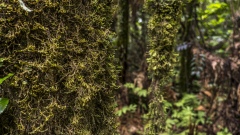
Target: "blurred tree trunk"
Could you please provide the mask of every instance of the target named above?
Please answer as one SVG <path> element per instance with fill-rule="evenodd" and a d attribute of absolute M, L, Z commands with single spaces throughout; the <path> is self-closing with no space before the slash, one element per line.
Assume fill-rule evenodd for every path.
<path fill-rule="evenodd" d="M 151 102 L 149 106 L 149 111 L 147 116 L 148 118 L 147 124 L 145 126 L 146 131 L 144 132 L 147 134 L 160 134 L 165 128 L 165 111 L 162 104 L 163 100 L 162 93 L 163 86 L 169 83 L 170 79 L 173 74 L 172 72 L 173 70 L 174 64 L 176 61 L 177 55 L 174 50 L 175 48 L 175 38 L 178 31 L 179 20 L 181 15 L 182 0 L 171 0 L 167 1 L 161 0 L 162 1 L 154 0 L 147 0 L 146 3 L 147 10 L 150 15 L 150 18 L 148 26 L 149 32 L 149 53 L 148 64 L 149 64 L 148 68 L 152 81 L 150 88 L 151 96 Z"/>
<path fill-rule="evenodd" d="M 126 79 L 128 67 L 127 58 L 128 60 L 128 53 L 129 35 L 129 0 L 119 0 L 119 6 L 120 18 L 119 16 L 118 38 L 117 46 L 120 48 L 119 51 L 119 56 L 118 56 L 122 66 L 122 68 L 120 76 L 120 81 L 123 85 L 124 84 L 126 83 Z"/>
<path fill-rule="evenodd" d="M 196 20 L 197 22 L 196 10 L 197 0 L 192 0 L 192 1 L 186 4 L 186 6 L 183 11 L 183 15 L 185 19 L 185 20 L 189 20 L 188 21 L 184 21 L 184 23 L 182 23 L 182 29 L 181 34 L 182 36 L 180 40 L 183 42 L 183 45 L 188 46 L 185 49 L 181 50 L 180 57 L 181 55 L 180 61 L 181 65 L 180 66 L 179 84 L 180 88 L 180 92 L 183 93 L 190 92 L 191 88 L 192 90 L 192 86 L 193 80 L 191 74 L 192 70 L 191 67 L 191 63 L 193 56 L 192 57 L 191 46 L 187 44 L 191 43 L 189 42 L 193 42 L 196 37 L 196 32 L 195 34 L 196 28 Z"/>
<path fill-rule="evenodd" d="M 118 107 L 121 108 L 129 104 L 129 96 L 128 89 L 124 87 L 124 85 L 127 81 L 128 71 L 128 57 L 129 51 L 128 53 L 129 41 L 129 0 L 118 0 L 118 17 L 117 33 L 118 37 L 117 42 L 117 56 L 119 60 L 119 65 L 120 63 L 121 69 L 119 75 L 119 81 L 118 85 L 120 86 L 117 97 L 118 97 Z M 119 119 L 121 124 L 120 127 L 121 129 L 121 125 L 124 125 L 127 121 L 127 117 L 125 116 L 121 116 Z M 126 132 L 121 130 L 121 132 Z"/>
<path fill-rule="evenodd" d="M 129 37 L 129 0 L 120 0 L 118 1 L 119 7 L 118 23 L 117 32 L 118 36 L 117 43 L 117 49 L 118 47 L 117 53 L 121 67 L 121 70 L 119 75 L 120 87 L 119 96 L 120 98 L 119 107 L 121 107 L 128 104 L 129 101 L 128 96 L 128 90 L 122 86 L 126 83 L 128 67 L 128 60 L 127 62 L 128 57 L 128 53 Z"/>
<path fill-rule="evenodd" d="M 126 88 L 123 84 L 129 83 L 133 83 L 135 87 L 144 88 L 145 90 L 148 86 L 147 68 L 146 59 L 146 54 L 147 22 L 146 15 L 143 9 L 143 0 L 119 0 L 119 7 L 118 20 L 119 18 L 117 29 L 118 38 L 117 45 L 117 56 L 119 59 L 122 67 L 121 72 L 119 76 L 120 88 L 118 95 L 118 106 L 120 110 L 123 106 L 127 106 L 133 104 L 138 105 L 135 113 L 128 112 L 120 117 L 121 124 L 120 128 L 125 128 L 123 127 L 130 128 L 127 126 L 134 126 L 138 128 L 142 126 L 142 120 L 141 115 L 147 110 L 142 106 L 147 104 L 146 97 L 141 97 L 133 93 L 132 89 Z M 128 124 L 135 118 L 138 117 L 138 122 L 134 122 L 134 124 Z M 130 133 L 129 131 L 123 132 L 122 130 L 122 134 L 127 134 L 126 132 Z M 131 131 L 132 133 L 137 131 Z"/>

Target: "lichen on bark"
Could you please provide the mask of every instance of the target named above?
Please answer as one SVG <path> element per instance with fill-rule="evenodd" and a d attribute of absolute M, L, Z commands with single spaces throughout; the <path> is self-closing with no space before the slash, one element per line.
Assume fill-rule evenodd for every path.
<path fill-rule="evenodd" d="M 115 90 L 116 71 L 114 64 L 114 52 L 113 47 L 109 39 L 112 10 L 112 0 L 91 1 L 85 0 L 62 0 L 64 1 L 50 0 L 45 1 L 39 0 L 24 1 L 26 5 L 34 11 L 28 13 L 20 7 L 17 0 L 5 1 L 0 4 L 0 57 L 4 59 L 4 65 L 0 70 L 1 75 L 9 73 L 14 73 L 13 77 L 5 82 L 2 86 L 1 92 L 2 96 L 10 99 L 10 104 L 6 111 L 1 116 L 0 121 L 0 134 L 56 134 L 61 135 L 80 134 L 112 134 L 115 130 L 114 105 L 113 90 Z"/>

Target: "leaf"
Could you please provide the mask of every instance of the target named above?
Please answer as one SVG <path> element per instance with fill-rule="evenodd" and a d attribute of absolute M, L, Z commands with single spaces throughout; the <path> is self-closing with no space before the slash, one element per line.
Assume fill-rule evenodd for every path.
<path fill-rule="evenodd" d="M 9 102 L 9 99 L 5 98 L 0 98 L 0 114 L 4 111 L 7 106 Z"/>
<path fill-rule="evenodd" d="M 167 100 L 163 100 L 164 107 L 167 108 L 167 109 L 172 107 L 172 103 L 168 102 Z"/>
<path fill-rule="evenodd" d="M 127 88 L 134 89 L 135 87 L 133 83 L 127 83 L 123 85 Z"/>
<path fill-rule="evenodd" d="M 137 105 L 135 104 L 130 104 L 129 106 L 125 106 L 121 108 L 121 109 L 116 112 L 116 113 L 118 116 L 122 116 L 122 115 L 127 113 L 128 111 L 133 112 L 135 112 L 137 107 Z"/>
<path fill-rule="evenodd" d="M 135 104 L 131 104 L 129 107 L 128 111 L 132 111 L 132 112 L 136 111 L 137 105 Z"/>
<path fill-rule="evenodd" d="M 138 95 L 143 97 L 147 97 L 147 90 L 141 89 L 143 90 L 138 91 L 137 95 L 138 93 Z"/>
<path fill-rule="evenodd" d="M 179 101 L 176 103 L 174 104 L 178 107 L 182 107 L 187 104 L 195 104 L 195 102 L 199 102 L 195 99 L 197 99 L 196 96 L 197 95 L 191 94 L 183 94 L 183 98 Z"/>
<path fill-rule="evenodd" d="M 121 116 L 122 115 L 122 111 L 120 110 L 119 109 L 116 113 L 117 116 Z"/>
<path fill-rule="evenodd" d="M 122 109 L 123 114 L 125 114 L 127 112 L 128 108 L 128 106 L 124 106 Z"/>
<path fill-rule="evenodd" d="M 170 128 L 171 127 L 180 121 L 177 119 L 167 119 L 166 121 L 166 125 Z"/>
<path fill-rule="evenodd" d="M 133 89 L 133 92 L 137 94 L 138 94 L 138 92 L 142 90 L 141 88 L 137 87 Z"/>
<path fill-rule="evenodd" d="M 2 82 L 4 81 L 15 74 L 11 73 L 9 73 L 8 75 L 2 78 L 0 78 L 0 84 L 4 83 Z"/>
<path fill-rule="evenodd" d="M 205 116 L 206 116 L 205 112 L 201 111 L 197 113 L 198 120 L 197 118 L 196 122 L 197 124 L 202 123 L 202 125 L 205 121 Z"/>

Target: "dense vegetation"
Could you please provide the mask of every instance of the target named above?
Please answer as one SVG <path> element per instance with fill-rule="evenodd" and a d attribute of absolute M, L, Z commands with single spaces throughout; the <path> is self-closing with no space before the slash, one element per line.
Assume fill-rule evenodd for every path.
<path fill-rule="evenodd" d="M 2 0 L 0 6 L 0 134 L 47 134 L 63 134 L 98 135 L 119 134 L 126 135 L 137 134 L 156 135 L 160 134 L 167 135 L 191 135 L 200 134 L 235 135 L 240 134 L 239 126 L 240 120 L 240 78 L 239 59 L 240 35 L 239 31 L 240 25 L 240 2 L 236 0 L 92 0 L 65 0 L 61 1 L 53 0 Z"/>

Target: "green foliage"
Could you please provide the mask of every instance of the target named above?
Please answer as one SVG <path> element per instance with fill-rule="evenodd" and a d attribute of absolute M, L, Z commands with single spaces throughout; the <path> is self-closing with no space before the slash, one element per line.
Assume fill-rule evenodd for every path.
<path fill-rule="evenodd" d="M 223 2 L 215 2 L 217 3 L 212 3 L 207 5 L 205 10 L 200 10 L 199 13 L 202 20 L 207 20 L 205 19 L 209 18 L 209 16 L 213 15 L 213 16 L 217 15 L 218 19 L 219 20 L 215 20 L 211 19 L 210 25 L 211 25 L 215 26 L 225 21 L 226 16 L 228 15 L 226 11 L 228 11 L 229 10 L 227 4 Z"/>
<path fill-rule="evenodd" d="M 11 73 L 9 73 L 8 75 L 2 78 L 0 78 L 0 84 L 4 83 L 2 82 L 4 81 L 15 74 Z"/>
<path fill-rule="evenodd" d="M 232 25 L 230 13 L 230 9 L 228 4 L 224 2 L 218 0 L 214 2 L 206 1 L 200 1 L 200 4 L 206 5 L 206 7 L 201 7 L 197 8 L 198 18 L 198 19 L 200 22 L 201 30 L 204 37 L 203 37 L 209 47 L 213 47 L 217 45 L 218 45 L 219 42 L 224 42 L 224 45 L 215 52 L 218 54 L 224 54 L 224 51 L 227 47 L 227 41 L 224 41 L 228 39 L 232 32 Z"/>
<path fill-rule="evenodd" d="M 0 114 L 3 113 L 3 112 L 6 108 L 9 102 L 9 99 L 5 98 L 0 98 Z M 14 75 L 11 73 L 8 74 L 8 75 L 2 78 L 0 78 L 0 86 L 3 82 L 4 81 L 10 77 Z M 4 59 L 0 58 L 0 68 L 2 66 L 3 60 Z"/>
<path fill-rule="evenodd" d="M 142 97 L 147 97 L 147 93 L 148 93 L 146 89 L 142 89 L 138 87 L 134 87 L 136 86 L 132 83 L 126 83 L 124 86 L 127 88 L 132 89 L 133 93 L 137 96 Z"/>
<path fill-rule="evenodd" d="M 217 132 L 217 135 L 231 135 L 233 134 L 229 132 L 227 128 L 225 128 L 221 131 Z"/>
<path fill-rule="evenodd" d="M 222 2 L 215 2 L 217 3 L 212 3 L 207 5 L 205 10 L 201 9 L 198 10 L 199 18 L 203 23 L 202 23 L 204 27 L 202 28 L 210 29 L 209 34 L 213 35 L 217 36 L 216 35 L 220 36 L 222 35 L 226 36 L 227 32 L 226 34 L 221 27 L 226 20 L 227 20 L 229 16 L 229 12 L 230 12 L 228 7 L 226 3 Z M 216 28 L 218 29 L 215 29 Z"/>
<path fill-rule="evenodd" d="M 127 113 L 128 112 L 135 112 L 137 108 L 137 105 L 133 104 L 128 105 L 130 106 L 125 106 L 121 108 L 121 109 L 116 112 L 117 116 L 121 116 Z"/>
<path fill-rule="evenodd" d="M 5 98 L 0 98 L 0 114 L 3 113 L 3 112 L 6 108 L 9 102 L 9 99 Z"/>
<path fill-rule="evenodd" d="M 189 130 L 189 126 L 192 125 L 204 124 L 205 122 L 206 116 L 205 112 L 201 111 L 196 111 L 195 108 L 197 108 L 200 104 L 200 103 L 196 95 L 192 94 L 184 94 L 181 100 L 180 100 L 175 103 L 170 103 L 166 101 L 164 101 L 164 106 L 167 108 L 165 109 L 171 111 L 172 114 L 171 115 L 166 121 L 166 130 L 165 134 L 171 134 L 175 135 L 184 134 L 188 134 Z"/>
<path fill-rule="evenodd" d="M 123 116 L 121 115 L 127 114 L 127 112 L 132 112 L 132 113 L 136 111 L 138 107 L 143 107 L 141 108 L 147 109 L 145 104 L 141 102 L 140 101 L 142 100 L 138 100 L 141 98 L 146 98 L 148 93 L 146 89 L 142 89 L 138 87 L 137 87 L 132 83 L 127 83 L 124 85 L 127 89 L 128 87 L 129 93 L 133 93 L 135 97 L 134 98 L 138 99 L 137 103 L 138 103 L 138 105 L 133 102 L 129 103 L 131 104 L 127 106 L 124 106 L 119 110 L 115 113 L 119 116 Z"/>
<path fill-rule="evenodd" d="M 148 69 L 152 78 L 152 82 L 150 90 L 153 97 L 149 106 L 149 111 L 146 116 L 147 120 L 145 127 L 146 134 L 157 134 L 164 130 L 165 122 L 165 113 L 162 107 L 163 98 L 162 97 L 161 90 L 170 80 L 170 78 L 173 74 L 173 67 L 177 60 L 178 54 L 174 51 L 175 45 L 175 39 L 178 29 L 179 21 L 181 13 L 182 4 L 182 0 L 169 0 L 165 1 L 147 0 L 145 6 L 148 13 L 151 14 L 148 24 L 149 42 L 149 58 L 147 59 L 148 65 Z"/>

